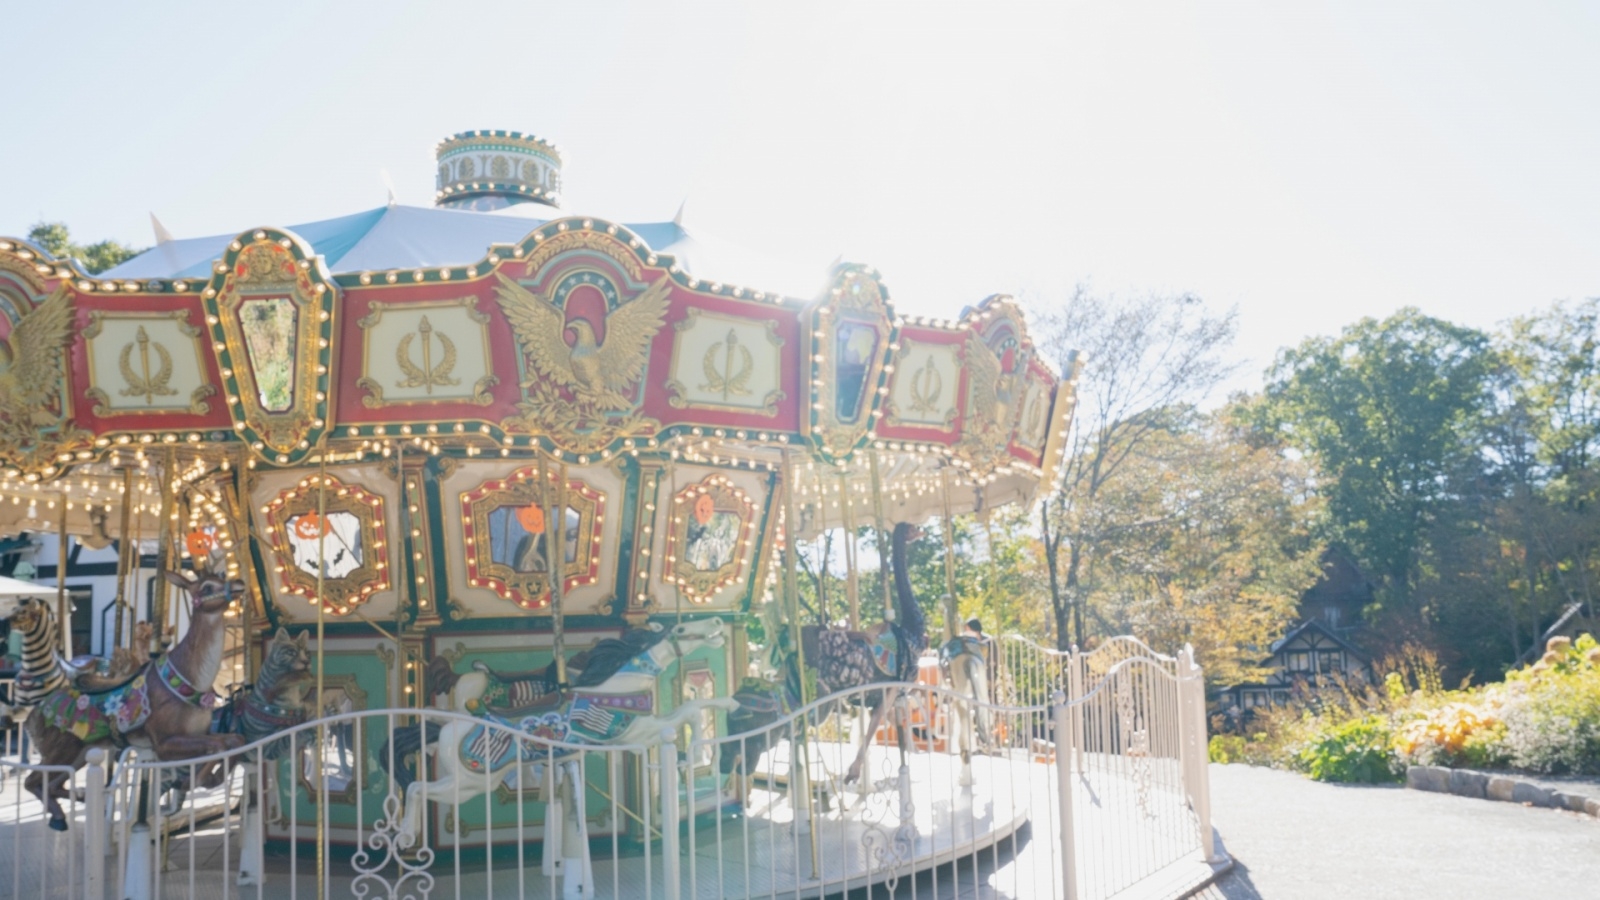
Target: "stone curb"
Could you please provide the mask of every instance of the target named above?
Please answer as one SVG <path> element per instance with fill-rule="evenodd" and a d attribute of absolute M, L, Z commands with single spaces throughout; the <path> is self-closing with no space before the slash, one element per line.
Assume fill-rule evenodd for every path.
<path fill-rule="evenodd" d="M 1600 818 L 1600 797 L 1554 790 L 1512 777 L 1438 766 L 1408 766 L 1406 773 L 1406 786 L 1411 789 L 1451 794 L 1473 798 L 1526 804 L 1538 807 L 1569 810 Z"/>

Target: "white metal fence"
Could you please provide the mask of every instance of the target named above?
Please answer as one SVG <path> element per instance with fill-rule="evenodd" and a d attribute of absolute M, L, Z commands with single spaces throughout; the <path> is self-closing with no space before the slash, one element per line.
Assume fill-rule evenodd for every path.
<path fill-rule="evenodd" d="M 1197 883 L 1211 856 L 1201 675 L 1188 652 L 1176 658 L 1130 653 L 1098 671 L 1067 653 L 1054 702 L 976 704 L 946 689 L 900 683 L 860 689 L 754 722 L 749 707 L 735 716 L 739 735 L 718 715 L 642 744 L 599 746 L 566 743 L 502 723 L 443 711 L 377 710 L 326 718 L 223 757 L 172 763 L 125 752 L 107 789 L 102 755 L 76 777 L 82 801 L 68 795 L 69 832 L 52 832 L 20 782 L 39 768 L 14 751 L 0 765 L 0 828 L 9 831 L 9 868 L 0 879 L 16 897 L 148 898 L 495 897 L 794 897 L 836 895 L 935 898 L 975 895 L 1092 898 L 1174 895 L 1165 886 Z M 885 703 L 884 726 L 868 737 L 860 708 Z M 869 740 L 859 778 L 849 777 L 862 740 Z M 1046 671 L 1027 676 L 1028 691 L 1057 677 Z"/>

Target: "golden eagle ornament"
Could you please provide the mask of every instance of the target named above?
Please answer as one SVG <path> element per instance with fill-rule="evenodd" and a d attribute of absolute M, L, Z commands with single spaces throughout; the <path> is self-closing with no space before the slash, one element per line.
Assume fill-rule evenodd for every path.
<path fill-rule="evenodd" d="M 0 440 L 14 456 L 24 456 L 23 448 L 43 449 L 46 437 L 42 432 L 59 426 L 62 418 L 56 401 L 61 384 L 63 359 L 73 319 L 71 297 L 64 286 L 15 323 L 7 339 L 0 340 Z"/>
<path fill-rule="evenodd" d="M 569 322 L 562 309 L 501 273 L 495 294 L 532 366 L 544 379 L 570 391 L 578 407 L 607 412 L 626 411 L 635 405 L 627 395 L 642 376 L 652 339 L 664 323 L 670 289 L 670 279 L 662 277 L 632 300 L 620 305 L 605 316 L 604 343 L 598 342 L 592 323 L 578 317 Z M 576 340 L 569 346 L 564 334 L 571 329 Z"/>

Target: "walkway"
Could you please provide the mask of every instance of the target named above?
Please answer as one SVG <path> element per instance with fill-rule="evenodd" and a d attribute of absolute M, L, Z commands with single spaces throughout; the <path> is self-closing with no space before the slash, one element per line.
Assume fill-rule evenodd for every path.
<path fill-rule="evenodd" d="M 1593 896 L 1600 881 L 1600 822 L 1574 813 L 1387 787 L 1336 786 L 1315 782 L 1295 774 L 1239 765 L 1210 767 L 1214 825 L 1235 862 L 1234 870 L 1198 897 L 1208 900 L 1317 900 L 1324 898 L 1494 900 Z"/>

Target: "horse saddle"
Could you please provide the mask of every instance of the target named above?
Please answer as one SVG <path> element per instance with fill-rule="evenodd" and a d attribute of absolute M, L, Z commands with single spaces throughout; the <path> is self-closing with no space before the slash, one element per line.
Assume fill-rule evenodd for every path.
<path fill-rule="evenodd" d="M 142 726 L 150 716 L 149 687 L 146 670 L 142 670 L 123 684 L 97 692 L 91 693 L 69 688 L 56 691 L 42 701 L 35 714 L 42 716 L 45 723 L 74 735 L 87 744 L 116 739 Z"/>
<path fill-rule="evenodd" d="M 965 654 L 971 654 L 987 660 L 990 643 L 987 639 L 965 635 L 958 635 L 946 642 L 940 649 L 941 662 L 947 664 L 956 657 Z"/>
<path fill-rule="evenodd" d="M 871 653 L 874 665 L 884 677 L 892 680 L 900 677 L 898 665 L 900 652 L 900 644 L 898 636 L 892 628 L 881 625 L 872 628 L 865 633 Z"/>
<path fill-rule="evenodd" d="M 82 694 L 93 695 L 101 694 L 116 690 L 128 684 L 143 672 L 143 667 L 130 672 L 112 672 L 104 665 L 105 661 L 92 659 L 88 662 L 99 662 L 101 665 L 79 669 L 75 668 L 80 660 L 75 658 L 72 668 L 67 668 L 68 676 L 74 688 Z"/>
<path fill-rule="evenodd" d="M 560 707 L 563 701 L 563 694 L 539 677 L 524 677 L 513 680 L 497 680 L 492 673 L 485 673 L 490 674 L 492 681 L 481 697 L 467 702 L 467 711 L 474 714 L 509 720 L 537 715 Z"/>

